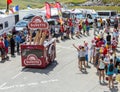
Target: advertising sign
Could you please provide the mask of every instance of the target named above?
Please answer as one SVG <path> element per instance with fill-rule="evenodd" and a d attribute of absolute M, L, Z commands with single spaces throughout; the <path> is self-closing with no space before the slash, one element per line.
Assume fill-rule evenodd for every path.
<path fill-rule="evenodd" d="M 47 22 L 44 22 L 42 18 L 40 16 L 36 16 L 34 17 L 33 17 L 31 21 L 28 25 L 29 28 L 32 29 L 39 29 L 43 30 L 44 29 L 48 29 L 49 26 Z"/>

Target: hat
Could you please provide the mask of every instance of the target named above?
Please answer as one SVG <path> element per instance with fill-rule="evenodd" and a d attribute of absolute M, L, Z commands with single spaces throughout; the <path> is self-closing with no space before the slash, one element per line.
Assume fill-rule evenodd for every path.
<path fill-rule="evenodd" d="M 79 49 L 83 48 L 81 47 L 83 46 L 79 45 Z"/>

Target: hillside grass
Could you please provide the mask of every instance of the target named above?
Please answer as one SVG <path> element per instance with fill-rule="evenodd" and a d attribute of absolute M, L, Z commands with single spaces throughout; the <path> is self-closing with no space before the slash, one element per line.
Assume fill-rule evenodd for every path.
<path fill-rule="evenodd" d="M 105 2 L 105 4 L 108 3 L 112 3 L 113 1 L 114 4 L 118 4 L 119 3 L 120 5 L 120 0 L 102 0 L 104 4 Z"/>
<path fill-rule="evenodd" d="M 58 1 L 64 3 L 83 3 L 87 1 L 88 0 L 11 0 L 13 1 L 11 5 L 10 3 L 10 7 L 18 5 L 20 6 L 20 9 L 24 9 L 28 7 L 26 6 L 29 5 L 33 8 L 40 8 L 44 6 L 44 3 L 45 1 L 50 2 Z M 6 7 L 6 0 L 0 0 L 0 9 L 5 9 Z"/>
<path fill-rule="evenodd" d="M 10 4 L 10 7 L 13 6 L 19 5 L 20 9 L 26 9 L 27 7 L 27 5 L 29 5 L 33 8 L 40 8 L 44 6 L 44 3 L 45 1 L 50 2 L 54 2 L 54 0 L 13 0 L 12 4 Z M 75 6 L 70 8 L 85 8 L 89 9 L 102 10 L 115 10 L 119 12 L 120 12 L 120 6 Z M 87 1 L 88 0 L 55 0 L 58 1 L 61 3 L 67 3 L 65 4 L 74 3 L 74 4 L 83 3 Z M 0 0 L 0 9 L 5 9 L 6 7 L 6 0 Z M 105 3 L 111 2 L 120 3 L 120 0 L 103 0 L 104 4 Z"/>

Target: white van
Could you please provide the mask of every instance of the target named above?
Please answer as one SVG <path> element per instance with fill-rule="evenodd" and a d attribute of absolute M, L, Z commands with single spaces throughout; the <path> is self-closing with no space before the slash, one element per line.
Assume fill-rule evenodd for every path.
<path fill-rule="evenodd" d="M 108 20 L 110 17 L 111 24 L 114 24 L 114 20 L 116 16 L 117 18 L 117 12 L 113 10 L 100 10 L 102 11 L 97 11 L 98 15 L 104 20 L 105 23 L 107 18 Z"/>
<path fill-rule="evenodd" d="M 7 33 L 12 30 L 15 25 L 15 16 L 13 15 L 0 15 L 0 35 L 5 34 L 3 33 Z"/>
<path fill-rule="evenodd" d="M 84 19 L 84 15 L 83 15 L 82 11 L 81 11 L 77 9 L 73 9 L 75 10 L 67 10 L 62 12 L 62 13 L 63 18 L 71 18 Z"/>
<path fill-rule="evenodd" d="M 93 24 L 94 20 L 95 19 L 99 17 L 98 13 L 93 9 L 80 9 L 85 17 L 88 18 L 88 22 L 91 24 Z"/>

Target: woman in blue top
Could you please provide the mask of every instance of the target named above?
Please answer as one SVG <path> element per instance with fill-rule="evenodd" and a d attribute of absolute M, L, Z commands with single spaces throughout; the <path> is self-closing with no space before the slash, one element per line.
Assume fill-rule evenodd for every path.
<path fill-rule="evenodd" d="M 114 69 L 113 59 L 110 59 L 110 63 L 107 63 L 107 70 L 108 80 L 109 84 L 108 82 L 109 88 L 110 88 L 112 82 L 112 87 L 114 87 L 113 79 Z"/>

